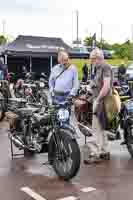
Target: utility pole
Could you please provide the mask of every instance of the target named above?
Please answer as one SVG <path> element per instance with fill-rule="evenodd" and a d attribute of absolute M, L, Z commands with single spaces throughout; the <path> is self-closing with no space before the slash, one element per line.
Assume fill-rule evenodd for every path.
<path fill-rule="evenodd" d="M 103 46 L 103 25 L 104 24 L 100 23 L 101 29 L 101 36 L 100 47 L 102 50 Z"/>
<path fill-rule="evenodd" d="M 3 36 L 5 36 L 6 23 L 5 19 L 3 19 L 2 22 L 2 28 Z"/>
<path fill-rule="evenodd" d="M 72 45 L 73 43 L 73 38 L 74 40 L 73 35 L 73 10 L 72 13 Z"/>
<path fill-rule="evenodd" d="M 79 44 L 79 11 L 77 9 L 76 13 L 77 23 L 77 44 Z"/>
<path fill-rule="evenodd" d="M 133 61 L 133 23 L 131 26 L 131 31 L 132 39 L 131 37 L 132 50 L 132 55 L 131 56 Z"/>

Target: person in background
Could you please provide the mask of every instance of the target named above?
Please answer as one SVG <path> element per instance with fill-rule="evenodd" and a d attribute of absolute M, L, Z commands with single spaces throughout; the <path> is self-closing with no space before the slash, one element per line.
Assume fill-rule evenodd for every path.
<path fill-rule="evenodd" d="M 82 82 L 87 82 L 88 78 L 88 68 L 87 63 L 85 63 L 82 68 Z"/>
<path fill-rule="evenodd" d="M 23 65 L 22 68 L 22 76 L 24 80 L 25 78 L 25 77 L 28 72 L 26 68 L 27 67 Z"/>
<path fill-rule="evenodd" d="M 90 83 L 90 88 L 92 89 L 94 98 L 93 105 L 93 114 L 92 129 L 95 134 L 94 135 L 94 140 L 95 145 L 91 145 L 96 147 L 97 148 L 92 148 L 92 151 L 89 157 L 93 159 L 86 159 L 87 157 L 86 152 L 84 155 L 84 163 L 87 164 L 94 162 L 98 162 L 104 160 L 109 160 L 110 158 L 110 153 L 109 149 L 108 138 L 106 130 L 106 117 L 102 114 L 106 113 L 104 111 L 104 99 L 110 95 L 111 95 L 113 82 L 113 75 L 112 70 L 110 65 L 106 64 L 104 60 L 104 56 L 102 50 L 101 50 L 97 48 L 91 52 L 90 57 L 91 65 L 92 63 L 95 67 L 95 76 L 94 80 Z"/>
<path fill-rule="evenodd" d="M 120 84 L 124 82 L 125 82 L 126 68 L 124 62 L 122 62 L 118 69 L 118 79 Z"/>
<path fill-rule="evenodd" d="M 6 64 L 4 64 L 4 61 L 3 57 L 0 57 L 0 80 L 8 80 L 8 68 Z"/>
<path fill-rule="evenodd" d="M 50 75 L 49 81 L 49 85 L 50 93 L 52 97 L 53 102 L 57 104 L 59 103 L 63 103 L 68 98 L 70 98 L 76 95 L 79 88 L 78 73 L 78 72 L 75 66 L 72 64 L 70 62 L 69 56 L 67 52 L 62 50 L 63 51 L 59 51 L 58 56 L 58 64 L 55 66 L 53 68 Z"/>
<path fill-rule="evenodd" d="M 90 74 L 89 72 L 90 76 L 90 80 L 94 80 L 95 74 L 95 65 L 91 64 L 90 65 Z"/>

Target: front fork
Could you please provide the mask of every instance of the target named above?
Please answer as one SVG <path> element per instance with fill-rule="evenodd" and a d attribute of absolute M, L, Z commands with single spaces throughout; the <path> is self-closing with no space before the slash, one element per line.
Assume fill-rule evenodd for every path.
<path fill-rule="evenodd" d="M 57 155 L 55 155 L 59 157 L 59 155 L 63 155 L 62 154 L 60 146 L 60 135 L 58 134 L 59 128 L 55 128 L 54 130 L 53 128 L 53 134 L 52 132 L 53 135 L 55 146 L 57 150 L 56 153 L 57 151 Z"/>

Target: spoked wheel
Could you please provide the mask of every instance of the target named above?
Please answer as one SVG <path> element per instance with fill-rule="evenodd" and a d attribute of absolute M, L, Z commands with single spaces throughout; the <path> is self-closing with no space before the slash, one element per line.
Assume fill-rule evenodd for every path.
<path fill-rule="evenodd" d="M 60 130 L 58 140 L 57 138 L 57 142 L 58 144 L 53 143 L 54 145 L 54 152 L 53 163 L 53 167 L 58 176 L 62 178 L 66 181 L 67 181 L 74 177 L 77 173 L 80 167 L 80 152 L 79 147 L 75 139 L 74 141 L 71 136 L 70 136 L 66 130 Z"/>
<path fill-rule="evenodd" d="M 0 100 L 0 121 L 2 121 L 5 116 L 5 111 L 4 100 Z M 3 94 L 0 92 L 0 99 L 4 98 Z"/>
<path fill-rule="evenodd" d="M 130 127 L 128 127 L 126 133 L 127 134 L 126 137 L 127 144 L 127 148 L 132 158 L 133 158 L 133 129 Z"/>

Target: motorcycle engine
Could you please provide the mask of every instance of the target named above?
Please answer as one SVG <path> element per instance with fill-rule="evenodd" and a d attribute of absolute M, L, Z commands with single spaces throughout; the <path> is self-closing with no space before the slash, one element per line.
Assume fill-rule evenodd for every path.
<path fill-rule="evenodd" d="M 6 115 L 9 122 L 10 129 L 11 133 L 16 133 L 18 135 L 23 135 L 24 126 L 24 122 L 19 116 L 12 112 L 8 112 Z"/>
<path fill-rule="evenodd" d="M 44 137 L 42 138 L 47 138 L 50 128 L 48 124 L 48 114 L 44 114 L 42 115 L 38 113 L 34 114 L 34 116 L 32 122 L 32 127 L 34 131 L 35 132 L 39 132 L 40 134 L 40 136 Z"/>

